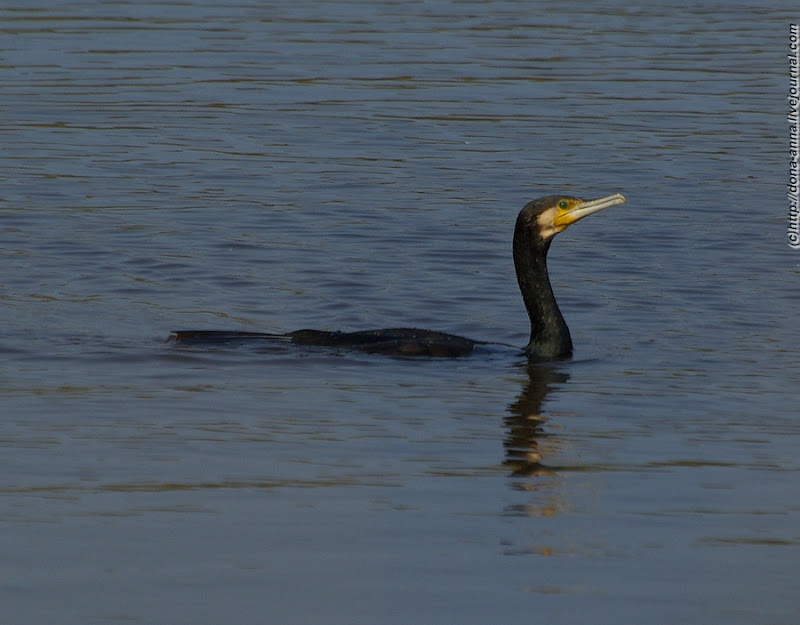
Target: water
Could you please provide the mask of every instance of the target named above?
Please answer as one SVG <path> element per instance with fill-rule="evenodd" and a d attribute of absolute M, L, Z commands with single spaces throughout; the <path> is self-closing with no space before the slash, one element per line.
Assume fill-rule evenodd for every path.
<path fill-rule="evenodd" d="M 89 3 L 62 1 L 1 10 L 0 295 L 4 324 L 0 373 L 0 508 L 3 611 L 13 623 L 453 623 L 797 623 L 799 520 L 796 324 L 798 257 L 785 243 L 787 34 L 797 11 L 787 3 L 766 10 L 713 1 L 696 6 L 630 7 L 623 3 L 424 2 L 302 3 Z M 321 350 L 180 348 L 164 341 L 172 328 L 284 331 L 307 327 L 353 330 L 381 326 L 424 326 L 518 346 L 526 343 L 527 321 L 514 280 L 509 243 L 516 213 L 527 200 L 556 190 L 591 198 L 622 191 L 629 201 L 560 234 L 550 254 L 551 279 L 577 348 L 573 361 L 531 367 L 512 349 L 491 348 L 457 361 L 399 359 Z"/>

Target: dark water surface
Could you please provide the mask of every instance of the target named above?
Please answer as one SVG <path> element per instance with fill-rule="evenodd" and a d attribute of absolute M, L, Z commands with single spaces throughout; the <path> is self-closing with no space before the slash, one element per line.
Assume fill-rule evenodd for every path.
<path fill-rule="evenodd" d="M 788 165 L 788 28 L 800 15 L 792 2 L 758 10 L 735 2 L 633 7 L 621 2 L 98 2 L 63 1 L 0 9 L 0 301 L 3 323 L 0 358 L 0 602 L 6 623 L 334 624 L 641 623 L 795 624 L 800 621 L 800 414 L 797 406 L 800 257 L 784 243 Z M 497 347 L 454 361 L 416 360 L 283 347 L 202 349 L 165 343 L 171 328 L 205 328 L 273 331 L 418 326 L 514 345 L 526 343 L 527 319 L 516 287 L 509 246 L 516 212 L 529 200 L 553 191 L 595 197 L 621 191 L 629 200 L 561 234 L 550 253 L 551 277 L 577 349 L 573 361 L 530 367 L 515 350 Z"/>

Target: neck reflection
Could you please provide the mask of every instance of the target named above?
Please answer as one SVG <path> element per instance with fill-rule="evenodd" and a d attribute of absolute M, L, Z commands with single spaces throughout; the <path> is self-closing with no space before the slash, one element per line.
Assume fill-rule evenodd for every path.
<path fill-rule="evenodd" d="M 542 406 L 550 393 L 568 381 L 570 375 L 557 369 L 551 364 L 526 363 L 527 380 L 515 401 L 508 406 L 509 415 L 504 419 L 507 432 L 504 441 L 506 456 L 504 464 L 511 469 L 511 475 L 515 477 L 524 477 L 553 474 L 556 467 L 548 466 L 544 460 L 548 448 L 547 439 L 552 439 L 545 427 L 547 419 L 542 413 Z"/>

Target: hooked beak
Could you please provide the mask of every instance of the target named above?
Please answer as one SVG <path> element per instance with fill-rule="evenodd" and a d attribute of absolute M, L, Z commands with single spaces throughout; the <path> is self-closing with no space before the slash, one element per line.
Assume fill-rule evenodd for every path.
<path fill-rule="evenodd" d="M 560 209 L 553 220 L 553 224 L 559 232 L 574 223 L 589 215 L 615 205 L 624 204 L 626 201 L 623 195 L 618 193 L 598 199 L 587 201 L 581 201 L 574 205 L 564 209 Z"/>

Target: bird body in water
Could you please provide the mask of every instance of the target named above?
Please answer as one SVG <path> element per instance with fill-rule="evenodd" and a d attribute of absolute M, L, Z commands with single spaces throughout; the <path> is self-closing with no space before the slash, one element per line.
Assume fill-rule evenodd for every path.
<path fill-rule="evenodd" d="M 573 348 L 569 331 L 555 299 L 547 272 L 547 253 L 555 235 L 585 217 L 608 207 L 624 203 L 625 199 L 620 193 L 597 199 L 585 201 L 575 197 L 555 195 L 540 198 L 529 203 L 520 211 L 516 223 L 513 240 L 513 255 L 518 283 L 531 324 L 530 340 L 524 351 L 531 360 L 554 360 L 570 358 Z M 340 332 L 303 329 L 285 334 L 231 331 L 175 331 L 170 337 L 177 342 L 197 344 L 263 341 L 280 341 L 303 345 L 312 345 L 347 348 L 376 353 L 411 356 L 456 357 L 470 354 L 476 345 L 487 343 L 445 333 L 412 328 L 391 328 L 353 332 Z"/>

